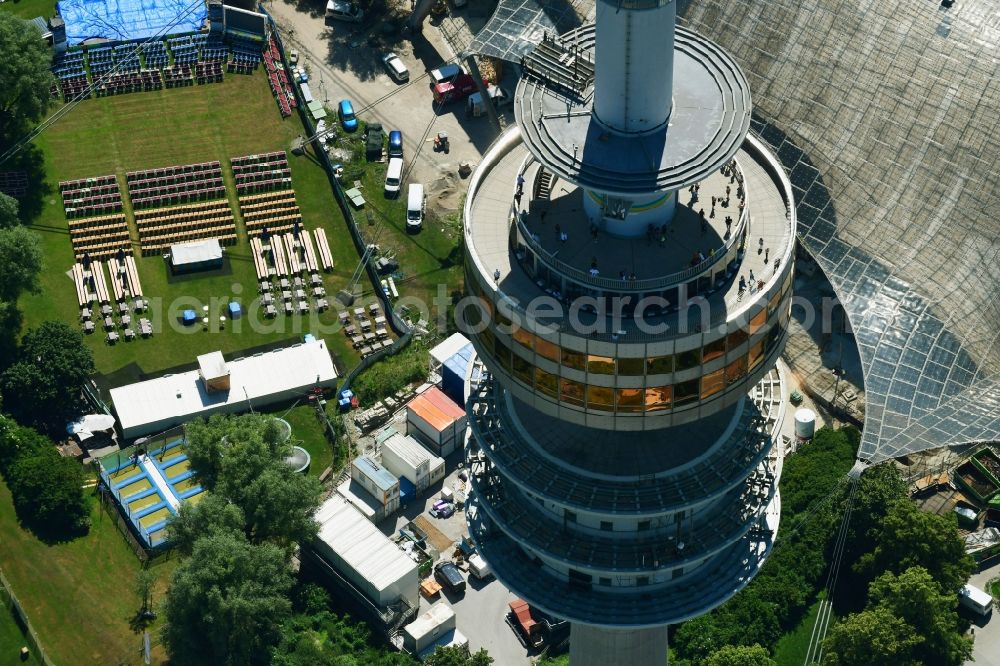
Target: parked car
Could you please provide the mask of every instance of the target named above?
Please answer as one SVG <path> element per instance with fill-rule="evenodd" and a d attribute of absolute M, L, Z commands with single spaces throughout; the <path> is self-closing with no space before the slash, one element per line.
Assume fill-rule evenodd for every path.
<path fill-rule="evenodd" d="M 400 84 L 409 81 L 409 72 L 406 66 L 396 53 L 388 53 L 381 59 L 391 77 Z"/>
<path fill-rule="evenodd" d="M 298 51 L 294 49 L 290 51 L 289 58 L 289 62 L 293 65 L 297 64 L 299 57 Z"/>
<path fill-rule="evenodd" d="M 403 157 L 403 140 L 401 131 L 397 130 L 393 130 L 389 132 L 388 141 L 388 153 L 389 157 Z"/>
<path fill-rule="evenodd" d="M 466 588 L 466 581 L 461 572 L 451 561 L 445 561 L 437 564 L 434 570 L 435 579 L 444 586 L 454 593 L 464 592 Z"/>
<path fill-rule="evenodd" d="M 364 13 L 358 6 L 351 2 L 346 2 L 342 0 L 329 0 L 326 7 L 326 12 L 325 16 L 327 20 L 332 20 L 356 23 L 361 23 L 364 17 Z"/>
<path fill-rule="evenodd" d="M 460 65 L 454 64 L 447 64 L 435 69 L 430 72 L 430 87 L 432 88 L 439 84 L 449 82 L 461 75 L 466 73 Z"/>
<path fill-rule="evenodd" d="M 338 115 L 345 131 L 352 132 L 357 130 L 358 126 L 358 122 L 354 112 L 352 102 L 346 99 L 340 101 L 338 105 Z"/>
<path fill-rule="evenodd" d="M 471 75 L 462 74 L 449 81 L 437 84 L 433 88 L 434 103 L 441 105 L 464 99 L 477 90 L 476 82 Z"/>

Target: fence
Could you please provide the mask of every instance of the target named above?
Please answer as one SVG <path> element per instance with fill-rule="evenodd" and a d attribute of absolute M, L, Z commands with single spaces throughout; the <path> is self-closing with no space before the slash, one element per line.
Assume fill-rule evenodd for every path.
<path fill-rule="evenodd" d="M 11 612 L 24 635 L 27 646 L 44 666 L 54 666 L 53 662 L 47 655 L 43 649 L 36 633 L 4 574 L 0 570 L 0 599 L 5 607 Z"/>
<path fill-rule="evenodd" d="M 359 257 L 368 257 L 366 244 L 347 198 L 336 175 L 329 157 L 319 144 L 316 127 L 308 113 L 307 107 L 298 86 L 291 85 L 298 102 L 297 111 L 309 137 L 314 153 L 326 173 L 338 205 L 344 217 Z M 351 370 L 342 384 L 342 388 L 349 388 L 354 378 L 377 361 L 396 353 L 407 345 L 412 337 L 412 330 L 396 313 L 389 298 L 382 289 L 379 277 L 371 261 L 365 258 L 365 269 L 375 293 L 387 315 L 387 321 L 393 330 L 399 337 L 391 346 L 362 359 L 358 366 Z M 273 19 L 263 6 L 259 10 L 265 14 L 284 66 L 289 69 L 284 45 Z"/>

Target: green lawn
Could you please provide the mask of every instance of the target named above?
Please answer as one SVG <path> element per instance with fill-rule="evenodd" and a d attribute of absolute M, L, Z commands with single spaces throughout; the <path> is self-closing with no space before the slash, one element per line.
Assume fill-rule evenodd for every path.
<path fill-rule="evenodd" d="M 9 490 L 4 482 L 0 483 L 0 565 L 29 617 L 49 657 L 58 665 L 119 663 L 123 659 L 137 657 L 142 635 L 131 631 L 129 623 L 140 606 L 132 584 L 140 563 L 110 518 L 95 500 L 90 534 L 66 543 L 51 545 L 42 542 L 20 527 L 16 519 Z M 166 581 L 176 562 L 168 561 L 152 568 L 159 577 L 153 603 L 162 600 Z M 162 648 L 158 648 L 158 663 L 164 662 Z"/>
<path fill-rule="evenodd" d="M 24 297 L 20 304 L 28 327 L 53 318 L 76 324 L 78 311 L 73 285 L 66 273 L 74 261 L 58 189 L 59 180 L 117 173 L 122 184 L 126 171 L 220 159 L 233 202 L 235 193 L 227 160 L 234 156 L 289 148 L 290 140 L 303 132 L 298 118 L 281 119 L 262 70 L 253 76 L 229 75 L 223 83 L 86 100 L 41 136 L 37 142 L 45 157 L 46 179 L 40 210 L 31 225 L 42 237 L 45 260 L 40 293 Z M 296 340 L 309 331 L 326 338 L 347 368 L 358 360 L 343 334 L 335 332 L 336 312 L 279 318 L 271 321 L 249 315 L 219 331 L 216 321 L 230 299 L 235 298 L 247 305 L 256 297 L 256 278 L 248 244 L 241 233 L 240 243 L 227 249 L 229 270 L 171 281 L 161 257 L 137 258 L 140 280 L 150 304 L 156 334 L 153 339 L 108 346 L 99 332 L 88 338 L 100 374 L 126 370 L 115 378 L 114 385 L 136 380 L 141 373 L 154 373 L 194 362 L 196 355 L 219 349 L 228 354 L 253 347 Z M 357 263 L 357 254 L 337 208 L 325 173 L 310 156 L 294 157 L 289 153 L 294 187 L 306 230 L 321 226 L 327 229 L 336 269 L 324 279 L 331 296 L 346 285 Z M 199 326 L 185 329 L 175 323 L 181 309 L 209 305 L 213 324 L 207 333 Z"/>
<path fill-rule="evenodd" d="M 40 16 L 47 19 L 55 14 L 55 4 L 54 0 L 8 0 L 0 5 L 0 11 L 8 11 L 24 19 L 31 19 Z"/>
<path fill-rule="evenodd" d="M 796 628 L 781 637 L 775 647 L 773 658 L 779 666 L 801 666 L 805 659 L 816 620 L 820 602 L 817 600 L 810 608 L 808 612 Z M 830 621 L 830 629 L 838 621 L 834 615 Z"/>
<path fill-rule="evenodd" d="M 273 411 L 274 415 L 285 419 L 292 427 L 292 440 L 294 444 L 302 447 L 311 455 L 309 474 L 313 476 L 318 476 L 332 463 L 332 449 L 324 434 L 324 425 L 318 420 L 314 407 L 309 403 Z"/>
<path fill-rule="evenodd" d="M 21 660 L 19 650 L 24 646 L 30 646 L 14 616 L 12 611 L 0 605 L 0 666 L 16 666 L 21 665 L 38 666 L 40 662 L 33 651 L 27 660 Z"/>
<path fill-rule="evenodd" d="M 425 218 L 422 230 L 412 235 L 405 230 L 406 190 L 405 186 L 397 198 L 389 199 L 383 195 L 386 163 L 365 163 L 357 158 L 345 171 L 344 182 L 349 183 L 356 179 L 362 180 L 367 209 L 354 212 L 366 241 L 378 244 L 383 254 L 394 256 L 399 262 L 401 275 L 394 279 L 404 303 L 422 303 L 433 309 L 439 286 L 443 284 L 445 297 L 455 292 L 463 292 L 462 250 L 460 245 L 462 233 L 458 215 L 450 220 L 439 219 L 430 214 Z M 363 155 L 364 150 L 359 137 L 354 144 L 354 155 Z M 437 317 L 437 311 L 430 309 L 430 314 Z"/>

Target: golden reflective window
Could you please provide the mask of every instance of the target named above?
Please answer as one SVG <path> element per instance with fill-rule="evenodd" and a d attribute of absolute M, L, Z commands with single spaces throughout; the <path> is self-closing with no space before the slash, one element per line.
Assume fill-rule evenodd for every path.
<path fill-rule="evenodd" d="M 747 374 L 747 362 L 746 357 L 740 357 L 728 364 L 725 370 L 725 380 L 727 385 L 730 385 L 739 381 Z"/>
<path fill-rule="evenodd" d="M 615 358 L 596 355 L 588 355 L 587 364 L 587 369 L 590 373 L 610 375 L 615 374 Z"/>
<path fill-rule="evenodd" d="M 588 409 L 594 409 L 612 411 L 614 410 L 614 400 L 615 394 L 613 388 L 592 385 L 588 385 L 587 390 L 587 405 Z"/>
<path fill-rule="evenodd" d="M 671 354 L 666 356 L 652 357 L 647 360 L 647 375 L 664 374 L 670 374 L 673 372 L 674 364 L 674 358 Z"/>
<path fill-rule="evenodd" d="M 724 389 L 724 369 L 718 370 L 704 375 L 702 379 L 701 394 L 701 398 L 705 399 L 720 392 Z"/>
<path fill-rule="evenodd" d="M 768 312 L 773 314 L 777 308 L 782 296 L 783 292 L 781 289 L 778 289 L 772 296 L 768 304 Z"/>
<path fill-rule="evenodd" d="M 749 323 L 748 330 L 749 334 L 752 335 L 761 329 L 765 325 L 767 317 L 766 309 L 761 309 L 757 314 L 753 316 Z"/>
<path fill-rule="evenodd" d="M 763 360 L 764 356 L 764 340 L 762 339 L 751 346 L 748 359 L 749 363 L 749 369 L 752 370 L 756 368 Z"/>
<path fill-rule="evenodd" d="M 535 336 L 526 329 L 522 327 L 517 327 L 512 333 L 512 339 L 529 350 L 534 348 L 534 344 Z"/>
<path fill-rule="evenodd" d="M 670 409 L 672 403 L 673 387 L 669 385 L 665 386 L 649 387 L 645 390 L 645 405 L 647 411 L 654 411 Z"/>
<path fill-rule="evenodd" d="M 535 337 L 535 350 L 539 355 L 559 364 L 560 358 L 560 348 L 555 344 L 539 337 Z"/>
<path fill-rule="evenodd" d="M 561 400 L 569 404 L 578 405 L 582 406 L 584 403 L 584 393 L 585 385 L 581 383 L 566 379 L 560 379 L 560 392 Z"/>
<path fill-rule="evenodd" d="M 561 349 L 561 363 L 567 367 L 579 370 L 585 370 L 586 366 L 586 355 L 582 353 L 572 351 L 565 349 Z"/>
<path fill-rule="evenodd" d="M 725 354 L 726 341 L 725 337 L 710 343 L 703 348 L 703 358 L 704 362 L 708 362 Z"/>
<path fill-rule="evenodd" d="M 727 336 L 727 346 L 729 350 L 734 351 L 749 338 L 746 331 L 741 328 L 734 331 Z"/>
<path fill-rule="evenodd" d="M 640 412 L 644 410 L 644 393 L 643 389 L 617 389 L 617 412 Z"/>
<path fill-rule="evenodd" d="M 554 398 L 558 398 L 559 390 L 559 378 L 553 374 L 536 367 L 534 371 L 535 377 L 535 387 L 541 392 Z"/>

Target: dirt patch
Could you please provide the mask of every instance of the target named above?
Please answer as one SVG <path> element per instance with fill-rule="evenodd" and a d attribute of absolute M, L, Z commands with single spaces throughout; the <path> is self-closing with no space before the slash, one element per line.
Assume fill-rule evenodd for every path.
<path fill-rule="evenodd" d="M 452 172 L 448 172 L 431 182 L 427 189 L 427 203 L 429 208 L 440 216 L 444 217 L 460 209 L 464 192 L 463 185 L 457 175 Z"/>
<path fill-rule="evenodd" d="M 414 518 L 413 523 L 425 533 L 430 544 L 440 553 L 450 553 L 453 547 L 455 542 L 449 538 L 432 524 L 422 515 Z"/>

